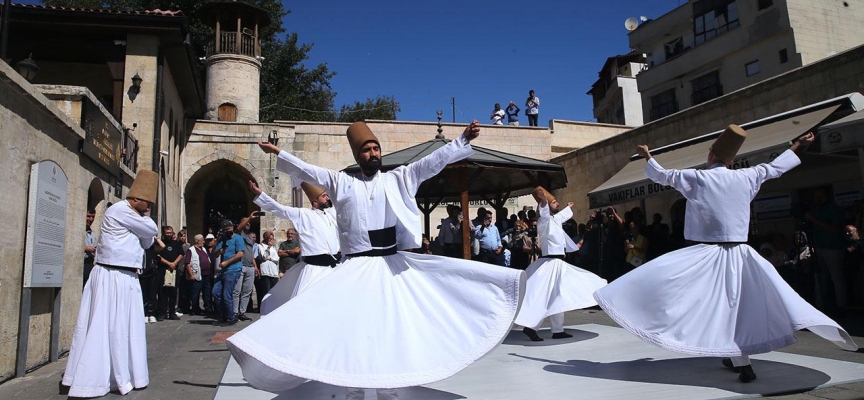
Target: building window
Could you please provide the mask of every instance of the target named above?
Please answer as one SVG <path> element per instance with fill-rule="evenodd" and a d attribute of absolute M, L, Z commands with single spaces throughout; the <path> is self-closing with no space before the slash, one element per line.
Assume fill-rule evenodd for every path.
<path fill-rule="evenodd" d="M 682 38 L 679 37 L 669 42 L 664 44 L 665 54 L 667 60 L 674 58 L 680 54 L 683 53 L 684 49 Z"/>
<path fill-rule="evenodd" d="M 713 99 L 722 95 L 722 87 L 719 78 L 719 71 L 714 71 L 714 72 L 701 76 L 691 81 L 691 84 L 693 91 L 691 95 L 691 102 L 693 106 Z"/>
<path fill-rule="evenodd" d="M 746 64 L 745 67 L 746 72 L 746 76 L 752 76 L 757 74 L 760 72 L 760 68 L 759 59 L 754 61 Z"/>
<path fill-rule="evenodd" d="M 779 51 L 780 64 L 784 64 L 784 63 L 788 62 L 788 58 L 787 49 L 783 49 Z"/>
<path fill-rule="evenodd" d="M 672 114 L 678 111 L 678 104 L 675 95 L 675 88 L 663 92 L 655 96 L 651 97 L 651 103 L 650 118 L 652 121 Z"/>
<path fill-rule="evenodd" d="M 694 36 L 696 46 L 700 45 L 726 32 L 730 29 L 740 26 L 736 0 L 701 0 L 693 3 L 694 15 Z"/>
<path fill-rule="evenodd" d="M 622 102 L 618 104 L 615 110 L 615 123 L 620 124 L 625 124 L 624 111 L 624 107 L 623 100 Z"/>
<path fill-rule="evenodd" d="M 762 10 L 767 8 L 773 5 L 773 0 L 759 0 L 757 1 L 758 5 L 758 10 Z"/>
<path fill-rule="evenodd" d="M 223 103 L 225 104 L 220 105 L 218 109 L 218 121 L 236 122 L 236 108 L 233 104 L 227 103 Z"/>

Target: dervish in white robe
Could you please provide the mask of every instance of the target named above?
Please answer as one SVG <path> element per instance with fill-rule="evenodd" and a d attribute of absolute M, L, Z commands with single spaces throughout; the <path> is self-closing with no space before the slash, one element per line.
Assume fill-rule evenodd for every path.
<path fill-rule="evenodd" d="M 102 223 L 94 267 L 84 288 L 67 364 L 61 383 L 70 387 L 69 397 L 101 397 L 113 390 L 125 395 L 134 388 L 143 388 L 149 385 L 145 322 L 142 294 L 137 274 L 143 263 L 144 249 L 151 247 L 158 232 L 155 222 L 132 207 L 129 199 L 113 204 L 106 210 Z M 157 178 L 152 179 L 154 201 Z M 143 176 L 152 171 L 139 171 L 139 178 Z M 131 200 L 137 203 L 143 200 Z"/>
<path fill-rule="evenodd" d="M 427 384 L 455 374 L 492 350 L 506 337 L 518 309 L 525 283 L 524 272 L 470 261 L 397 251 L 421 247 L 420 213 L 413 198 L 421 182 L 436 175 L 447 165 L 473 154 L 466 135 L 479 133 L 476 121 L 458 138 L 418 161 L 385 173 L 377 172 L 373 174 L 337 172 L 311 165 L 284 151 L 279 152 L 277 169 L 323 188 L 330 194 L 336 210 L 341 248 L 347 258 L 331 274 L 229 339 L 228 346 L 251 386 L 267 391 L 280 392 L 312 380 L 339 386 L 362 388 L 395 388 Z M 362 121 L 349 126 L 349 142 L 353 128 L 359 124 L 374 137 Z M 267 152 L 280 151 L 274 146 L 258 143 Z"/>
<path fill-rule="evenodd" d="M 648 152 L 648 148 L 640 145 L 640 153 L 649 158 L 644 172 L 653 182 L 674 187 L 686 198 L 685 239 L 701 243 L 669 253 L 644 264 L 596 292 L 594 296 L 601 307 L 622 327 L 647 342 L 668 350 L 700 356 L 733 357 L 723 364 L 740 370 L 739 380 L 748 382 L 755 378 L 748 355 L 768 352 L 793 344 L 796 330 L 807 329 L 847 350 L 856 350 L 857 346 L 840 326 L 801 298 L 780 276 L 772 265 L 747 244 L 751 202 L 765 181 L 776 178 L 800 164 L 800 159 L 791 148 L 769 163 L 735 170 L 718 161 L 705 170 L 688 169 L 682 170 L 664 169 Z M 800 149 L 800 140 L 792 149 Z"/>
<path fill-rule="evenodd" d="M 573 337 L 564 331 L 564 312 L 598 305 L 593 297 L 593 293 L 607 284 L 606 280 L 590 272 L 567 263 L 563 260 L 566 252 L 578 251 L 578 246 L 572 241 L 563 229 L 562 224 L 572 217 L 571 203 L 553 215 L 550 204 L 555 208 L 560 207 L 558 201 L 539 186 L 534 192 L 538 202 L 538 238 L 542 256 L 526 268 L 527 279 L 526 292 L 519 312 L 514 323 L 526 327 L 522 330 L 532 341 L 543 341 L 535 331 L 547 316 L 550 321 L 553 340 Z"/>
<path fill-rule="evenodd" d="M 253 201 L 263 210 L 269 212 L 275 216 L 292 221 L 295 229 L 299 234 L 300 247 L 303 255 L 301 261 L 288 269 L 279 281 L 262 300 L 261 311 L 262 316 L 268 314 L 307 288 L 328 276 L 339 262 L 340 255 L 338 233 L 335 212 L 332 207 L 323 209 L 290 207 L 280 204 L 262 191 Z"/>

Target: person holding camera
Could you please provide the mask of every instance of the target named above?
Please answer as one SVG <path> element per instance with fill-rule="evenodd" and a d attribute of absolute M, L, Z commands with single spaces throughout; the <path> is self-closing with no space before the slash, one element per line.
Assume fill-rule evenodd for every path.
<path fill-rule="evenodd" d="M 598 305 L 592 296 L 593 292 L 606 285 L 607 281 L 585 270 L 564 262 L 566 252 L 574 252 L 579 248 L 564 231 L 562 225 L 573 217 L 572 201 L 562 208 L 556 198 L 539 185 L 532 193 L 538 204 L 539 218 L 538 222 L 539 242 L 541 257 L 526 269 L 527 279 L 525 297 L 515 320 L 516 324 L 524 326 L 523 331 L 532 341 L 544 341 L 536 332 L 544 319 L 548 317 L 551 325 L 552 339 L 572 338 L 572 335 L 564 331 L 564 312 Z"/>
<path fill-rule="evenodd" d="M 301 182 L 301 187 L 311 204 L 311 208 L 296 208 L 282 205 L 261 190 L 255 182 L 249 180 L 248 184 L 251 192 L 255 195 L 254 200 L 255 204 L 279 218 L 290 220 L 301 234 L 299 240 L 304 253 L 302 261 L 288 269 L 276 285 L 270 291 L 270 295 L 261 300 L 261 316 L 268 314 L 310 286 L 328 276 L 338 264 L 341 258 L 335 212 L 328 194 L 323 189 L 305 182 Z"/>
<path fill-rule="evenodd" d="M 234 223 L 225 218 L 220 224 L 220 229 L 214 254 L 222 259 L 219 263 L 220 271 L 212 290 L 213 300 L 215 305 L 219 311 L 222 322 L 227 325 L 235 325 L 237 321 L 234 305 L 235 288 L 240 277 L 243 266 L 241 260 L 246 252 L 245 243 L 241 236 L 234 233 Z"/>
<path fill-rule="evenodd" d="M 233 306 L 238 320 L 243 321 L 248 321 L 252 319 L 244 315 L 249 308 L 251 299 L 251 295 L 255 287 L 254 281 L 260 276 L 260 271 L 257 264 L 258 255 L 257 235 L 250 230 L 250 220 L 260 218 L 259 211 L 253 211 L 248 217 L 244 217 L 237 225 L 235 230 L 240 231 L 240 236 L 243 240 L 245 249 L 243 257 L 241 258 L 242 270 L 234 291 Z"/>
<path fill-rule="evenodd" d="M 525 270 L 531 262 L 531 253 L 533 252 L 534 244 L 533 238 L 529 235 L 528 226 L 523 220 L 517 220 L 515 223 L 515 230 L 510 241 L 508 243 L 511 253 L 511 258 L 510 267 L 516 269 Z"/>
<path fill-rule="evenodd" d="M 750 204 L 766 181 L 777 178 L 801 163 L 798 154 L 815 140 L 812 133 L 804 134 L 787 150 L 770 162 L 747 168 L 729 169 L 747 134 L 742 128 L 731 124 L 710 147 L 707 156 L 707 169 L 665 169 L 652 156 L 646 145 L 637 146 L 637 152 L 648 160 L 644 173 L 655 183 L 674 187 L 688 200 L 685 225 L 685 238 L 698 244 L 663 255 L 648 262 L 596 292 L 595 297 L 602 308 L 620 325 L 641 339 L 665 349 L 699 356 L 730 357 L 722 360 L 723 365 L 739 373 L 739 381 L 746 383 L 757 378 L 748 356 L 771 351 L 795 343 L 795 330 L 807 329 L 847 350 L 857 350 L 857 346 L 842 327 L 801 298 L 781 277 L 772 265 L 747 244 L 750 222 Z"/>
<path fill-rule="evenodd" d="M 462 225 L 463 218 L 461 209 L 455 205 L 447 205 L 446 209 L 448 214 L 448 218 L 442 220 L 440 227 L 438 238 L 443 250 L 443 255 L 454 258 L 463 258 L 463 248 Z"/>
<path fill-rule="evenodd" d="M 629 223 L 629 232 L 624 243 L 626 255 L 625 259 L 628 269 L 625 273 L 640 266 L 646 261 L 648 248 L 650 244 L 645 236 L 641 234 L 641 225 L 639 221 L 635 219 Z"/>
<path fill-rule="evenodd" d="M 380 388 L 379 397 L 396 398 L 395 388 L 422 385 L 452 376 L 495 348 L 509 333 L 524 287 L 524 272 L 466 260 L 402 251 L 422 247 L 421 216 L 415 197 L 421 184 L 441 172 L 447 165 L 469 157 L 474 152 L 469 143 L 479 135 L 481 125 L 474 120 L 462 134 L 421 159 L 385 172 L 382 167 L 380 142 L 365 122 L 354 122 L 345 133 L 360 171 L 355 172 L 335 171 L 311 165 L 272 144 L 259 142 L 259 147 L 268 154 L 278 155 L 277 169 L 299 179 L 321 187 L 331 196 L 336 212 L 340 246 L 346 258 L 331 274 L 258 321 L 228 338 L 228 347 L 251 385 L 261 390 L 283 392 L 310 380 L 355 388 L 346 392 L 346 399 L 363 398 L 363 388 Z"/>

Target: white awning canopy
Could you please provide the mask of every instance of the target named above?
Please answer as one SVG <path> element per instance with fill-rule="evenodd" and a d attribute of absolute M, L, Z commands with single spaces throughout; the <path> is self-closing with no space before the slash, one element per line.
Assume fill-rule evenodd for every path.
<path fill-rule="evenodd" d="M 856 112 L 841 119 L 820 127 L 818 131 L 820 136 L 820 153 L 831 153 L 864 147 L 864 110 Z"/>
<path fill-rule="evenodd" d="M 748 136 L 733 163 L 733 168 L 744 168 L 770 161 L 790 146 L 789 142 L 817 126 L 841 106 L 834 104 L 817 110 L 798 114 L 753 127 L 759 121 L 741 125 L 748 131 Z M 601 207 L 644 198 L 674 189 L 670 187 L 657 184 L 649 180 L 644 173 L 646 161 L 640 158 L 629 163 L 620 171 L 588 194 L 591 208 Z M 652 156 L 666 169 L 704 168 L 707 161 L 708 149 L 720 132 L 699 136 L 698 141 L 693 139 L 652 151 Z"/>

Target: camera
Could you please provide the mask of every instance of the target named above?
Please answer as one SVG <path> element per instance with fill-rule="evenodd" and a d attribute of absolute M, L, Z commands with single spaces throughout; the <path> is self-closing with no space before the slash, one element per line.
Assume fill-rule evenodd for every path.
<path fill-rule="evenodd" d="M 261 216 L 265 216 L 266 214 L 266 212 L 262 211 L 258 211 L 256 215 L 260 217 Z"/>
<path fill-rule="evenodd" d="M 233 231 L 222 228 L 219 232 L 218 235 L 219 240 L 225 242 L 229 240 L 233 237 L 234 233 Z"/>

